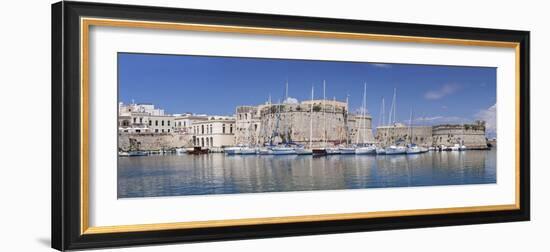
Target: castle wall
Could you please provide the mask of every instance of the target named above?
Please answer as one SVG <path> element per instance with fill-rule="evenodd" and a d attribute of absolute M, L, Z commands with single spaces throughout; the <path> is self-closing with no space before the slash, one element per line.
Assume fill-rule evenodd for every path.
<path fill-rule="evenodd" d="M 400 146 L 412 143 L 421 146 L 427 147 L 432 146 L 432 126 L 416 126 L 412 127 L 412 129 L 403 125 L 397 125 L 395 126 L 385 126 L 377 127 L 376 137 L 375 139 L 378 145 L 385 146 L 389 146 L 401 142 Z"/>
<path fill-rule="evenodd" d="M 346 107 L 337 102 L 327 103 L 324 109 L 321 102 L 313 103 L 311 102 L 307 104 L 279 104 L 267 106 L 263 106 L 259 109 L 259 113 L 258 117 L 252 117 L 248 116 L 239 122 L 239 117 L 237 117 L 237 123 L 239 129 L 236 133 L 237 144 L 241 143 L 246 144 L 257 144 L 261 145 L 272 140 L 274 144 L 290 141 L 308 146 L 310 142 L 310 128 L 312 128 L 311 133 L 311 139 L 313 147 L 323 146 L 326 138 L 327 145 L 336 145 L 348 142 L 353 143 L 357 141 L 357 134 L 359 134 L 359 141 L 373 142 L 374 138 L 372 134 L 371 123 L 371 117 L 348 116 Z M 237 110 L 246 113 L 250 113 L 250 110 Z"/>
<path fill-rule="evenodd" d="M 485 136 L 485 125 L 468 124 L 463 125 L 441 125 L 433 127 L 433 137 L 434 145 L 438 146 L 441 145 L 452 146 L 456 144 L 464 145 L 469 148 L 482 149 L 487 148 L 487 140 Z"/>
<path fill-rule="evenodd" d="M 118 144 L 119 150 L 125 151 L 134 150 L 155 150 L 168 149 L 182 147 L 192 147 L 192 135 L 182 134 L 137 134 L 119 133 L 118 138 Z"/>

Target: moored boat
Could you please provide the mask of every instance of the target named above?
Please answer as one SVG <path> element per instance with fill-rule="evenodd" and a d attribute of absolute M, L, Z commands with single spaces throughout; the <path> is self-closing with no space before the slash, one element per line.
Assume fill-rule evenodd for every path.
<path fill-rule="evenodd" d="M 208 154 L 209 150 L 206 148 L 203 149 L 202 147 L 194 147 L 193 150 L 187 151 L 188 154 L 193 154 L 197 155 L 202 154 Z"/>
<path fill-rule="evenodd" d="M 355 154 L 356 150 L 356 148 L 352 147 L 341 147 L 339 148 L 340 154 L 344 155 L 348 155 Z"/>
<path fill-rule="evenodd" d="M 403 146 L 397 146 L 393 145 L 388 147 L 385 150 L 385 154 L 387 155 L 391 155 L 406 154 L 408 149 Z"/>
<path fill-rule="evenodd" d="M 128 156 L 146 156 L 149 154 L 145 151 L 129 151 L 128 154 Z"/>
<path fill-rule="evenodd" d="M 301 147 L 297 148 L 296 147 L 295 151 L 297 155 L 312 155 L 313 153 L 312 149 L 308 149 Z"/>
<path fill-rule="evenodd" d="M 377 150 L 375 146 L 369 145 L 371 146 L 365 146 L 356 148 L 355 153 L 357 155 L 372 155 L 377 154 L 376 150 Z"/>
<path fill-rule="evenodd" d="M 384 155 L 386 154 L 385 149 L 386 148 L 377 148 L 376 150 L 376 154 L 379 155 Z"/>
<path fill-rule="evenodd" d="M 418 154 L 423 153 L 423 151 L 420 147 L 415 144 L 411 144 L 407 147 L 406 151 L 406 154 Z"/>
<path fill-rule="evenodd" d="M 327 155 L 327 152 L 325 148 L 317 148 L 312 150 L 312 155 L 315 156 L 323 156 Z"/>
<path fill-rule="evenodd" d="M 286 146 L 276 146 L 271 149 L 273 155 L 291 155 L 296 154 L 296 152 L 294 148 Z"/>
<path fill-rule="evenodd" d="M 328 155 L 336 155 L 341 153 L 339 149 L 340 148 L 334 147 L 328 147 L 330 148 L 325 148 L 327 156 Z"/>

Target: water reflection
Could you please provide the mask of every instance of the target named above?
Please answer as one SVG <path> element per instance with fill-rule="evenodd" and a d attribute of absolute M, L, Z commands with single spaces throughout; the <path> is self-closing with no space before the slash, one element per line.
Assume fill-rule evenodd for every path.
<path fill-rule="evenodd" d="M 219 194 L 316 190 L 322 190 L 442 185 L 496 183 L 496 150 L 490 151 L 440 152 L 433 152 L 416 155 L 373 156 L 361 155 L 338 155 L 316 158 L 309 156 L 226 156 L 222 154 L 196 155 L 166 155 L 135 157 L 120 157 L 118 161 L 118 198 L 138 197 Z"/>

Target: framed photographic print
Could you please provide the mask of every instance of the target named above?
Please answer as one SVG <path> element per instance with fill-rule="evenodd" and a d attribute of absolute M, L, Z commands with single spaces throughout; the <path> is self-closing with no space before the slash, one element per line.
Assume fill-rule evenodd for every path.
<path fill-rule="evenodd" d="M 520 31 L 212 11 L 63 1 L 52 5 L 52 248 L 63 250 L 177 242 L 190 242 L 489 223 L 529 220 L 529 31 Z"/>

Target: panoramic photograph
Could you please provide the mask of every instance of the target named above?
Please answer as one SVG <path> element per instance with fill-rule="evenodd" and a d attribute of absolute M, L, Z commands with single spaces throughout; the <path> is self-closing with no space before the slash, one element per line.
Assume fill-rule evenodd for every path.
<path fill-rule="evenodd" d="M 496 183 L 497 166 L 496 161 L 496 67 L 484 67 L 335 61 L 130 53 L 118 53 L 118 139 L 117 198 L 156 197 L 225 194 L 333 190 L 430 186 L 452 186 Z"/>

